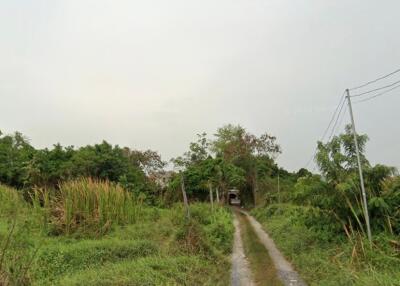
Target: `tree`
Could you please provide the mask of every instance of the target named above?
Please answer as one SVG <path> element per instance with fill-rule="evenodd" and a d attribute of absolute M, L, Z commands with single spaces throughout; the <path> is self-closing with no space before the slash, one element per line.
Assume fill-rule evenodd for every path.
<path fill-rule="evenodd" d="M 308 184 L 299 185 L 301 190 L 308 190 L 309 194 L 314 193 L 319 189 L 332 191 L 325 195 L 330 201 L 318 207 L 329 207 L 342 221 L 350 223 L 352 226 L 357 225 L 363 230 L 362 217 L 364 214 L 361 202 L 361 195 L 358 171 L 356 152 L 351 126 L 347 125 L 343 134 L 333 137 L 331 141 L 326 143 L 318 142 L 318 148 L 316 158 L 317 163 L 327 183 L 329 188 L 320 188 L 314 183 L 317 188 L 307 188 L 303 186 Z M 368 200 L 368 207 L 370 212 L 371 226 L 376 229 L 387 227 L 392 230 L 396 228 L 399 224 L 398 213 L 390 202 L 397 200 L 398 194 L 394 195 L 391 187 L 387 187 L 388 182 L 392 182 L 397 173 L 396 168 L 381 165 L 371 166 L 365 155 L 365 146 L 368 139 L 367 135 L 357 135 L 359 146 L 361 162 L 365 179 L 365 184 Z"/>
<path fill-rule="evenodd" d="M 27 182 L 27 169 L 29 161 L 31 160 L 35 153 L 35 149 L 29 144 L 29 140 L 21 134 L 22 133 L 17 132 L 12 135 L 8 135 L 2 136 L 2 133 L 0 131 L 0 182 L 19 188 L 21 188 L 25 186 Z"/>
<path fill-rule="evenodd" d="M 276 142 L 276 137 L 270 135 L 266 133 L 258 137 L 252 134 L 247 132 L 244 128 L 239 125 L 235 126 L 230 124 L 218 129 L 215 135 L 216 139 L 211 143 L 211 150 L 215 153 L 221 155 L 229 161 L 235 161 L 235 159 L 245 156 L 251 155 L 258 156 L 265 156 L 274 158 L 281 153 L 281 148 Z"/>
<path fill-rule="evenodd" d="M 197 134 L 197 141 L 195 142 L 191 142 L 189 146 L 189 151 L 185 152 L 182 157 L 180 156 L 171 160 L 177 168 L 187 167 L 194 164 L 199 163 L 202 161 L 207 159 L 210 155 L 209 149 L 210 145 L 210 143 L 208 139 L 207 140 L 207 136 L 206 132 L 201 134 Z"/>
<path fill-rule="evenodd" d="M 256 204 L 259 178 L 266 174 L 266 170 L 270 170 L 277 155 L 281 153 L 281 148 L 276 142 L 276 137 L 270 135 L 266 133 L 258 137 L 248 132 L 241 126 L 227 125 L 219 129 L 215 135 L 216 139 L 211 143 L 211 149 L 216 155 L 221 157 L 228 162 L 244 170 L 248 188 L 243 189 L 245 190 L 249 188 L 252 194 L 254 204 Z"/>
<path fill-rule="evenodd" d="M 162 171 L 166 165 L 166 161 L 163 161 L 159 153 L 151 150 L 142 151 L 136 150 L 132 150 L 126 147 L 123 150 L 124 156 L 127 157 L 130 163 L 135 166 L 142 169 L 147 175 L 151 175 L 156 173 Z"/>
<path fill-rule="evenodd" d="M 29 143 L 28 139 L 18 132 L 12 135 L 4 136 L 0 131 L 0 182 L 18 188 L 30 189 L 36 186 L 39 187 L 57 189 L 60 182 L 78 177 L 90 177 L 120 183 L 128 190 L 136 193 L 145 194 L 149 201 L 154 202 L 158 186 L 148 178 L 154 172 L 161 171 L 165 164 L 158 153 L 150 150 L 143 151 L 132 150 L 128 148 L 122 148 L 117 145 L 114 146 L 105 141 L 99 144 L 85 146 L 77 149 L 72 146 L 64 147 L 57 143 L 51 148 L 35 150 Z"/>
<path fill-rule="evenodd" d="M 312 173 L 308 170 L 304 168 L 303 168 L 299 169 L 299 170 L 296 175 L 297 175 L 298 179 L 299 178 L 305 177 L 312 176 Z"/>
<path fill-rule="evenodd" d="M 331 141 L 326 143 L 318 142 L 316 158 L 317 165 L 327 180 L 335 182 L 339 182 L 345 178 L 349 171 L 353 171 L 358 168 L 356 150 L 350 124 L 345 127 L 345 133 L 338 136 L 333 137 Z M 365 156 L 365 146 L 368 140 L 368 135 L 357 135 L 361 161 L 363 168 L 367 168 L 371 166 Z"/>
<path fill-rule="evenodd" d="M 27 177 L 28 185 L 31 186 L 52 187 L 56 187 L 59 182 L 67 180 L 72 177 L 73 167 L 71 160 L 76 152 L 72 146 L 64 148 L 59 144 L 55 144 L 51 150 L 46 148 L 42 150 L 37 150 L 28 165 Z"/>

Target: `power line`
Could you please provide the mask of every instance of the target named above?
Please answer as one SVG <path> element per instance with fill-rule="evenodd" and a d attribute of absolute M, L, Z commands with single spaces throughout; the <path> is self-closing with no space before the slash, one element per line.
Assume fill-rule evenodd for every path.
<path fill-rule="evenodd" d="M 400 80 L 397 81 L 391 84 L 384 86 L 371 90 L 361 93 L 349 96 L 352 97 L 357 97 L 367 94 L 377 91 L 391 87 L 399 83 L 400 83 Z"/>
<path fill-rule="evenodd" d="M 328 143 L 332 138 L 334 134 L 336 134 L 337 129 L 341 127 L 339 126 L 342 126 L 343 120 L 345 117 L 344 115 L 346 114 L 347 106 L 345 103 L 345 101 L 343 101 L 342 106 L 341 104 L 340 110 L 336 118 L 336 120 L 331 133 L 327 141 Z M 313 168 L 313 172 L 315 171 L 317 167 L 315 165 Z M 317 152 L 317 150 L 316 150 L 313 157 L 315 157 Z M 343 108 L 343 106 L 344 107 L 344 111 Z M 340 122 L 339 123 L 339 124 L 336 123 Z M 343 110 L 343 113 L 342 111 Z"/>
<path fill-rule="evenodd" d="M 353 103 L 359 103 L 363 102 L 368 101 L 375 98 L 383 95 L 400 87 L 400 85 L 398 85 L 390 89 L 385 91 L 372 96 L 361 100 L 356 101 Z"/>
<path fill-rule="evenodd" d="M 333 126 L 332 131 L 327 141 L 328 143 L 332 138 L 335 133 L 336 134 L 337 129 L 342 125 L 344 117 L 345 117 L 344 115 L 346 114 L 347 106 L 345 103 L 345 101 L 343 101 L 342 106 L 341 104 L 340 110 L 336 118 L 335 124 Z M 313 168 L 313 172 L 315 171 L 317 167 L 315 165 Z M 313 157 L 315 157 L 317 152 L 317 148 L 316 150 Z M 344 111 L 343 108 L 343 106 L 344 107 Z M 337 124 L 338 122 L 340 123 L 338 124 Z M 343 113 L 342 112 L 343 109 Z M 340 122 L 338 121 L 340 120 Z"/>
<path fill-rule="evenodd" d="M 343 107 L 343 105 L 345 102 L 345 92 L 343 92 L 342 97 L 341 95 L 340 101 L 335 110 L 329 123 L 320 140 L 321 141 L 323 141 L 329 130 L 331 126 L 335 119 L 337 113 L 340 107 L 340 112 Z M 315 157 L 316 153 L 317 153 L 317 149 L 315 149 L 314 153 L 305 166 L 305 168 L 307 168 Z"/>
<path fill-rule="evenodd" d="M 332 131 L 330 136 L 329 134 L 328 143 L 332 138 L 333 136 L 336 132 L 336 127 L 339 121 L 339 119 L 343 113 L 342 114 L 343 107 L 346 107 L 346 101 L 344 100 L 341 107 L 340 106 L 340 110 L 337 117 L 336 118 L 335 124 L 333 126 Z"/>
<path fill-rule="evenodd" d="M 344 92 L 341 97 L 340 101 L 336 108 L 328 125 L 328 126 L 324 132 L 322 136 L 320 141 L 323 141 L 329 130 L 334 120 L 335 120 L 336 114 L 338 112 L 339 108 L 341 109 L 345 101 L 345 92 Z"/>
<path fill-rule="evenodd" d="M 344 118 L 345 118 L 345 115 L 348 107 L 349 106 L 345 105 L 345 109 L 343 113 L 343 115 L 338 126 L 339 129 L 340 127 L 341 126 L 342 126 Z"/>
<path fill-rule="evenodd" d="M 376 79 L 368 82 L 359 86 L 354 87 L 349 89 L 350 91 L 362 88 L 378 81 L 386 78 L 390 76 L 399 72 L 400 72 L 400 69 L 398 69 L 390 73 Z"/>
<path fill-rule="evenodd" d="M 322 137 L 320 141 L 323 142 L 334 121 L 335 121 L 330 134 L 328 141 L 331 139 L 336 132 L 337 128 L 342 125 L 345 113 L 346 113 L 347 105 L 345 105 L 345 95 L 346 91 L 345 90 L 342 96 L 341 95 L 340 101 L 336 108 L 328 125 L 328 126 L 324 132 Z M 362 100 L 357 101 L 354 103 L 358 103 L 370 100 L 379 96 L 381 96 L 395 89 L 400 87 L 400 85 L 395 85 L 400 83 L 400 80 L 390 84 L 374 89 L 351 96 L 352 97 L 357 97 L 391 87 L 393 88 L 377 94 Z M 378 81 L 389 77 L 399 72 L 400 72 L 400 69 L 397 70 L 361 85 L 348 89 L 350 91 L 362 88 L 371 84 L 378 82 Z M 307 163 L 305 167 L 306 169 L 315 157 L 317 153 L 317 147 L 312 156 Z M 344 105 L 345 109 L 343 113 L 342 112 Z M 315 165 L 313 169 L 315 171 Z"/>

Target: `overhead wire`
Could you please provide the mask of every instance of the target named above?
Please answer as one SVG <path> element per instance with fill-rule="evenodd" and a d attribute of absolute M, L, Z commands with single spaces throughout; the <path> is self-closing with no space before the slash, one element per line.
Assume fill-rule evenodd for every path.
<path fill-rule="evenodd" d="M 339 128 L 342 126 L 344 118 L 345 118 L 346 110 L 347 112 L 348 107 L 346 104 L 345 107 L 342 118 L 340 120 L 338 127 Z M 335 132 L 336 134 L 336 131 Z"/>
<path fill-rule="evenodd" d="M 337 129 L 336 127 L 341 125 L 339 124 L 338 126 L 339 119 L 344 117 L 341 117 L 343 113 L 344 114 L 345 114 L 345 109 L 344 112 L 342 113 L 343 107 L 347 107 L 347 104 L 346 106 L 345 102 L 344 100 L 341 106 L 340 110 L 337 117 L 336 118 L 335 124 L 334 124 L 330 135 L 327 141 L 329 142 L 332 138 L 334 134 L 335 134 Z"/>
<path fill-rule="evenodd" d="M 345 103 L 345 101 L 343 101 L 340 108 L 339 113 L 338 113 L 330 135 L 327 141 L 328 142 L 332 139 L 334 134 L 336 134 L 337 129 L 341 127 L 339 126 L 342 126 L 343 120 L 345 116 L 344 116 L 346 113 L 347 106 Z M 314 172 L 316 170 L 317 166 L 315 165 L 313 168 L 312 172 Z M 316 150 L 313 157 L 315 158 L 317 151 L 318 150 Z M 344 106 L 344 110 L 343 108 Z"/>
<path fill-rule="evenodd" d="M 391 76 L 392 75 L 397 73 L 400 72 L 400 69 L 398 69 L 390 73 L 373 80 L 366 83 L 349 89 L 350 91 L 362 88 L 378 81 L 386 78 Z"/>
<path fill-rule="evenodd" d="M 377 91 L 391 87 L 399 83 L 400 83 L 400 80 L 397 81 L 392 83 L 388 85 L 384 86 L 374 89 L 368 91 L 353 95 L 350 96 L 352 97 L 357 97 Z"/>
<path fill-rule="evenodd" d="M 345 106 L 345 96 L 346 90 L 341 97 L 340 101 L 336 108 L 328 125 L 322 136 L 320 141 L 324 141 L 325 137 L 330 129 L 333 122 L 335 122 L 332 128 L 328 141 L 330 141 L 336 132 L 337 128 L 338 128 L 342 125 L 347 109 L 347 105 Z M 357 94 L 349 96 L 352 97 L 357 97 L 372 93 L 381 90 L 391 88 L 382 92 L 361 100 L 356 101 L 353 103 L 359 103 L 364 102 L 383 95 L 391 91 L 400 87 L 400 85 L 395 85 L 400 83 L 400 80 L 387 85 L 364 92 Z M 356 90 L 377 82 L 381 80 L 389 77 L 395 74 L 400 72 L 400 69 L 397 70 L 361 85 L 349 89 L 349 91 Z M 315 157 L 317 153 L 317 148 L 316 148 L 313 155 L 307 163 L 305 167 L 306 169 Z M 312 170 L 315 171 L 316 167 L 315 165 Z M 344 105 L 345 107 L 343 114 L 342 112 Z"/>
<path fill-rule="evenodd" d="M 354 103 L 360 103 L 368 101 L 377 97 L 383 96 L 384 95 L 400 87 L 400 85 L 398 85 L 390 89 L 385 91 L 369 97 L 368 98 L 357 100 L 359 101 L 354 101 Z"/>
<path fill-rule="evenodd" d="M 344 91 L 340 99 L 340 101 L 335 110 L 330 121 L 321 138 L 320 141 L 324 141 L 325 137 L 330 129 L 331 126 L 335 119 L 337 115 L 338 111 L 340 112 L 343 107 L 343 105 L 345 101 L 345 91 Z M 305 166 L 305 168 L 307 168 L 313 160 L 315 157 L 317 152 L 317 148 L 316 148 L 311 158 L 310 158 Z M 340 109 L 340 111 L 338 110 Z"/>

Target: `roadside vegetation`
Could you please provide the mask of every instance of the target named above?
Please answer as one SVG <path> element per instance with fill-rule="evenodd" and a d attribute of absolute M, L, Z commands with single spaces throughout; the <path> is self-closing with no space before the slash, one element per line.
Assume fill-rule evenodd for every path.
<path fill-rule="evenodd" d="M 229 201 L 228 194 L 229 189 L 239 189 L 242 205 L 253 209 L 252 213 L 264 226 L 309 285 L 400 285 L 400 178 L 396 169 L 388 166 L 370 164 L 365 156 L 366 135 L 359 135 L 362 165 L 365 177 L 373 237 L 372 245 L 367 240 L 355 152 L 350 127 L 327 143 L 319 142 L 315 159 L 319 170 L 319 175 L 304 169 L 291 173 L 278 166 L 275 159 L 282 152 L 275 137 L 266 133 L 259 136 L 252 134 L 240 126 L 227 125 L 218 129 L 211 138 L 201 133 L 182 156 L 172 159 L 174 170 L 165 171 L 166 164 L 157 152 L 149 150 L 141 151 L 112 145 L 106 142 L 77 148 L 56 144 L 53 148 L 35 149 L 22 134 L 0 135 L 0 231 L 0 285 L 223 285 L 229 285 L 230 267 L 229 256 L 232 248 L 233 228 L 231 211 L 224 207 Z M 260 283 L 267 279 L 261 269 L 270 263 L 250 228 L 246 228 L 245 237 L 251 247 L 246 250 Z M 189 202 L 189 211 L 182 203 L 185 194 Z"/>
<path fill-rule="evenodd" d="M 367 239 L 357 232 L 348 237 L 343 233 L 328 230 L 323 223 L 319 222 L 319 211 L 309 207 L 297 206 L 290 204 L 275 204 L 268 207 L 256 209 L 252 213 L 263 225 L 272 237 L 279 248 L 293 264 L 304 280 L 310 285 L 399 285 L 400 272 L 399 267 L 399 251 L 395 243 L 398 237 L 384 233 L 376 234 L 371 248 Z M 322 222 L 326 218 L 321 218 Z"/>
<path fill-rule="evenodd" d="M 305 280 L 311 285 L 400 285 L 400 212 L 400 178 L 394 168 L 381 165 L 371 166 L 364 155 L 365 145 L 368 139 L 366 135 L 359 135 L 362 163 L 365 177 L 373 237 L 372 245 L 366 237 L 365 219 L 361 201 L 361 193 L 357 170 L 355 150 L 349 126 L 344 133 L 335 137 L 326 144 L 319 142 L 316 161 L 322 175 L 313 174 L 303 168 L 297 174 L 281 173 L 281 190 L 277 192 L 276 181 L 273 188 L 264 190 L 260 206 L 251 212 L 264 226 L 284 253 L 289 258 Z"/>
<path fill-rule="evenodd" d="M 198 285 L 200 282 L 205 285 L 229 285 L 229 272 L 230 268 L 229 255 L 232 243 L 233 229 L 230 211 L 222 207 L 215 207 L 213 212 L 209 205 L 199 203 L 191 205 L 192 218 L 186 221 L 183 209 L 179 204 L 169 209 L 163 209 L 140 205 L 140 203 L 129 199 L 123 191 L 107 182 L 94 181 L 90 179 L 83 179 L 78 181 L 68 182 L 60 187 L 63 191 L 48 198 L 48 202 L 27 203 L 17 191 L 0 185 L 1 206 L 0 229 L 0 285 L 176 285 Z M 115 197 L 110 197 L 108 191 Z M 40 208 L 37 204 L 44 204 Z"/>

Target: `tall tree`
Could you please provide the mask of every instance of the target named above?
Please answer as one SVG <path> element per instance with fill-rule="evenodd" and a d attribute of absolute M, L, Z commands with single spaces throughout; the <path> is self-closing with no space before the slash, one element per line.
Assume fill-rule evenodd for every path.
<path fill-rule="evenodd" d="M 270 135 L 266 133 L 258 137 L 248 132 L 241 126 L 227 125 L 219 129 L 215 135 L 216 139 L 212 142 L 211 149 L 217 156 L 221 156 L 225 160 L 245 170 L 247 184 L 251 189 L 254 204 L 256 204 L 259 175 L 265 171 L 265 165 L 272 165 L 274 160 L 279 153 L 281 153 L 281 148 L 276 142 L 276 137 Z"/>
<path fill-rule="evenodd" d="M 357 169 L 357 161 L 356 150 L 350 124 L 345 127 L 345 133 L 333 137 L 332 140 L 326 143 L 318 142 L 316 158 L 317 165 L 328 181 L 339 182 L 345 177 L 346 177 L 349 171 L 353 171 Z M 361 162 L 364 169 L 371 166 L 365 156 L 365 146 L 368 140 L 368 135 L 357 135 L 359 146 Z"/>

